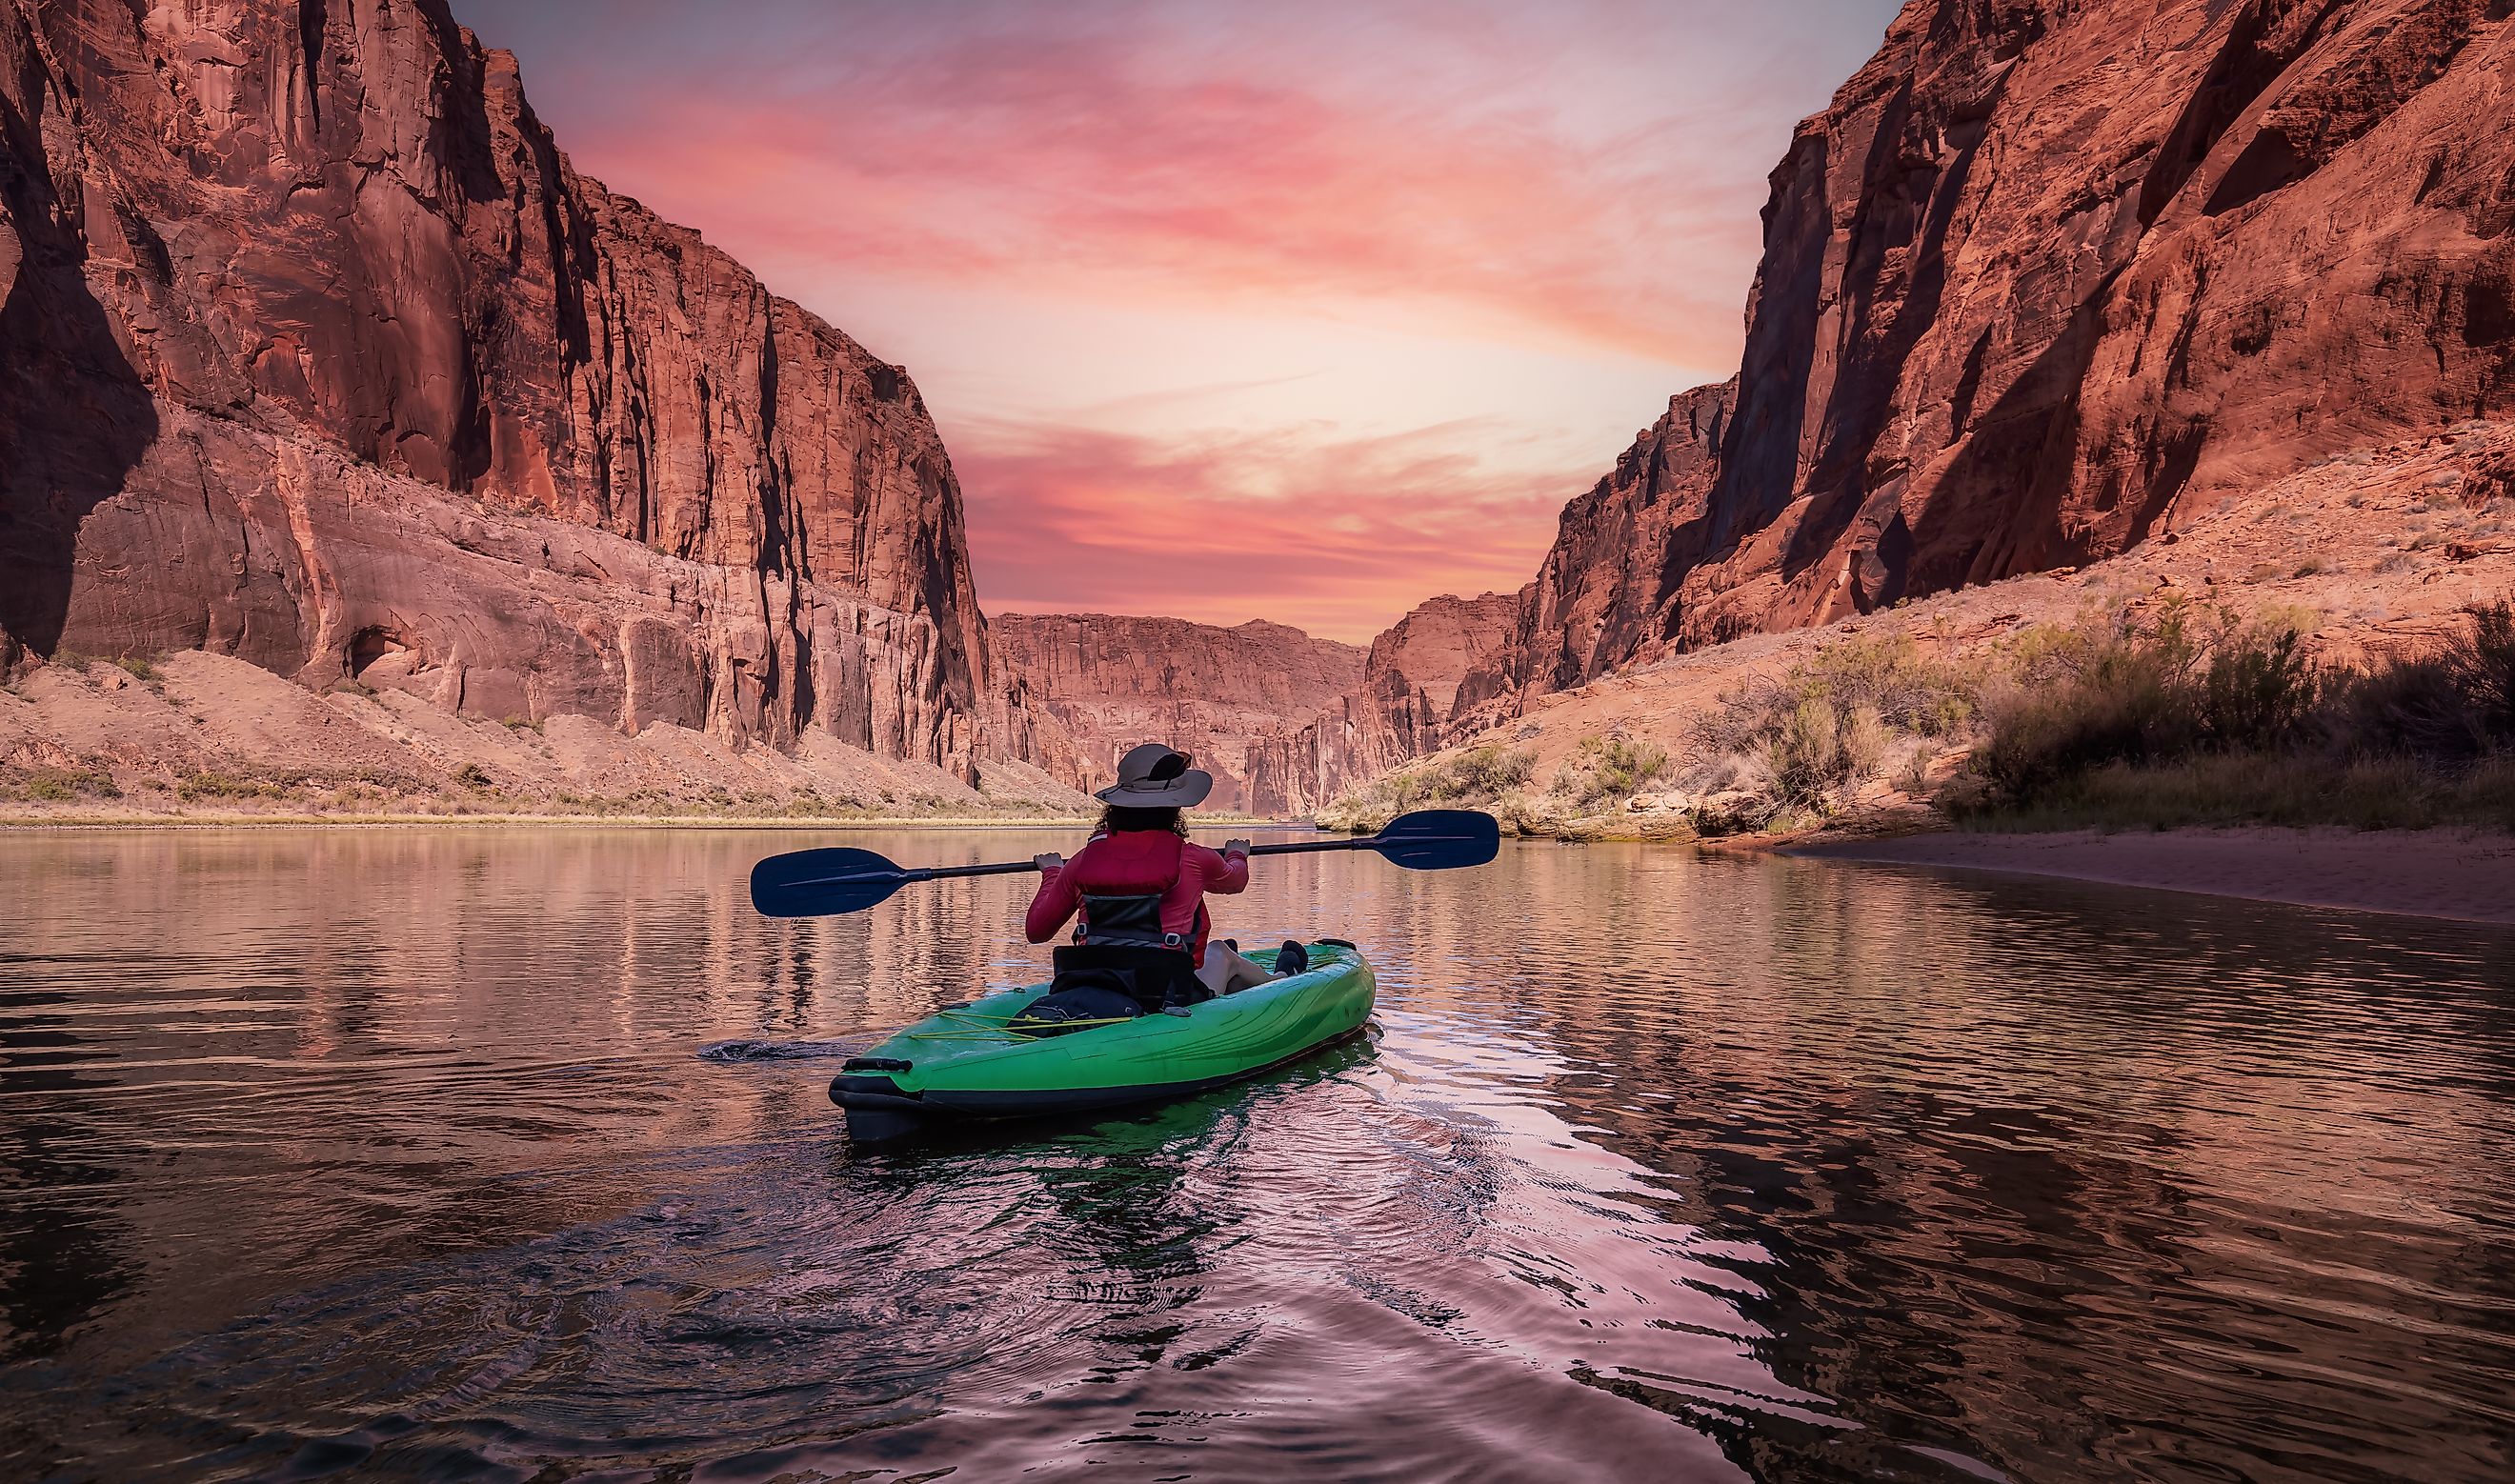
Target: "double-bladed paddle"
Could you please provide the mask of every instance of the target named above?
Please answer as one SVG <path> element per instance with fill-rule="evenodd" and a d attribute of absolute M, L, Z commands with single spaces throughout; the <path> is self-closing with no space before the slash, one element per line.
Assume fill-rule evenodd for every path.
<path fill-rule="evenodd" d="M 826 847 L 781 854 L 759 861 L 751 876 L 751 891 L 756 909 L 765 916 L 787 918 L 848 913 L 875 906 L 913 882 L 1030 872 L 1037 868 L 1031 861 L 963 866 L 903 868 L 875 852 L 849 847 Z M 1499 825 L 1492 815 L 1473 810 L 1424 810 L 1399 815 L 1373 837 L 1256 845 L 1252 856 L 1360 849 L 1376 850 L 1400 867 L 1427 870 L 1477 866 L 1494 860 L 1499 850 Z"/>

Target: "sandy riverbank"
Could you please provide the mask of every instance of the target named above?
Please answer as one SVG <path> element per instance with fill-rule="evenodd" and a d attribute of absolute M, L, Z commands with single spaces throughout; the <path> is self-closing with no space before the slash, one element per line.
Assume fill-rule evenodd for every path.
<path fill-rule="evenodd" d="M 2024 874 L 2323 907 L 2515 926 L 2515 837 L 2476 832 L 2247 829 L 2012 834 L 1954 831 L 1883 839 L 1801 844 L 1784 847 L 1783 853 L 1817 858 Z"/>

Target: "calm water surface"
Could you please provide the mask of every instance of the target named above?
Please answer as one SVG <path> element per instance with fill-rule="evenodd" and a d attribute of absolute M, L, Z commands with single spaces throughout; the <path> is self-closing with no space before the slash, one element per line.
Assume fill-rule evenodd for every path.
<path fill-rule="evenodd" d="M 1381 969 L 1377 1031 L 1284 1074 L 1140 1116 L 898 1154 L 853 1154 L 823 1092 L 838 1055 L 985 983 L 1031 979 L 1045 956 L 1015 942 L 1023 882 L 929 885 L 860 917 L 773 925 L 748 912 L 742 879 L 756 856 L 824 841 L 791 834 L 444 831 L 0 836 L 0 1477 L 757 1480 L 1053 1478 L 2504 1480 L 2515 1430 L 2515 934 L 2077 886 L 1611 846 L 1518 845 L 1482 872 L 1410 876 L 1366 855 L 1265 860 L 1223 931 L 1355 937 Z M 1010 831 L 847 838 L 909 862 L 1016 858 L 1064 841 Z"/>

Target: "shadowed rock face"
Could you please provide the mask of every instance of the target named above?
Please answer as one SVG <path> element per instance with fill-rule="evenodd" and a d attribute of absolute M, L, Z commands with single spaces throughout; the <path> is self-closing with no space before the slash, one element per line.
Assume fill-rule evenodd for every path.
<path fill-rule="evenodd" d="M 1554 543 L 1522 601 L 1510 662 L 1512 682 L 1534 693 L 1571 688 L 1642 654 L 1673 635 L 1676 617 L 1672 602 L 1678 579 L 1702 558 L 1709 544 L 1711 495 L 1718 470 L 1717 451 L 1737 397 L 1735 381 L 1671 396 L 1668 412 L 1639 434 L 1607 476 L 1564 508 Z"/>
<path fill-rule="evenodd" d="M 469 716 L 598 716 L 631 730 L 658 721 L 784 745 L 811 726 L 869 750 L 970 771 L 979 754 L 1033 745 L 1018 694 L 990 685 L 951 466 L 907 376 L 763 285 L 729 257 L 571 170 L 524 100 L 512 57 L 480 49 L 436 0 L 336 4 L 245 0 L 145 9 L 101 0 L 0 0 L 0 627 L 39 652 L 225 651 L 317 687 L 345 678 L 411 689 Z"/>
<path fill-rule="evenodd" d="M 1912 0 L 1875 58 L 1797 132 L 1773 180 L 1740 378 L 1680 399 L 1594 492 L 1574 504 L 1533 593 L 1516 672 L 1529 691 L 1560 688 L 1653 652 L 1890 606 L 1897 598 L 2110 556 L 2329 454 L 2508 410 L 2515 394 L 2515 2 L 2480 0 Z"/>
<path fill-rule="evenodd" d="M 1298 728 L 1363 682 L 1365 651 L 1263 620 L 1224 629 L 1176 619 L 1105 615 L 998 614 L 989 621 L 991 655 L 998 673 L 1021 676 L 1032 708 L 1044 711 L 1071 741 L 1072 752 L 1050 769 L 1082 790 L 1104 787 L 1114 780 L 1116 759 L 1136 743 L 1158 740 L 1191 753 L 1217 780 L 1211 806 L 1280 813 L 1283 801 L 1251 790 L 1253 754 L 1262 754 L 1273 735 Z"/>

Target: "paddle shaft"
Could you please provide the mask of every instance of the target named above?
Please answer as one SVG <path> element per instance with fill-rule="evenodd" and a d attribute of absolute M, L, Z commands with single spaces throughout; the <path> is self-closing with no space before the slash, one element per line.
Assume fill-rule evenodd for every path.
<path fill-rule="evenodd" d="M 1033 872 L 1037 869 L 1034 861 L 975 865 L 902 869 L 900 876 L 909 881 L 951 879 Z M 1252 846 L 1249 852 L 1252 856 L 1314 852 L 1377 847 L 1381 842 L 1378 836 L 1340 840 L 1275 844 Z"/>

